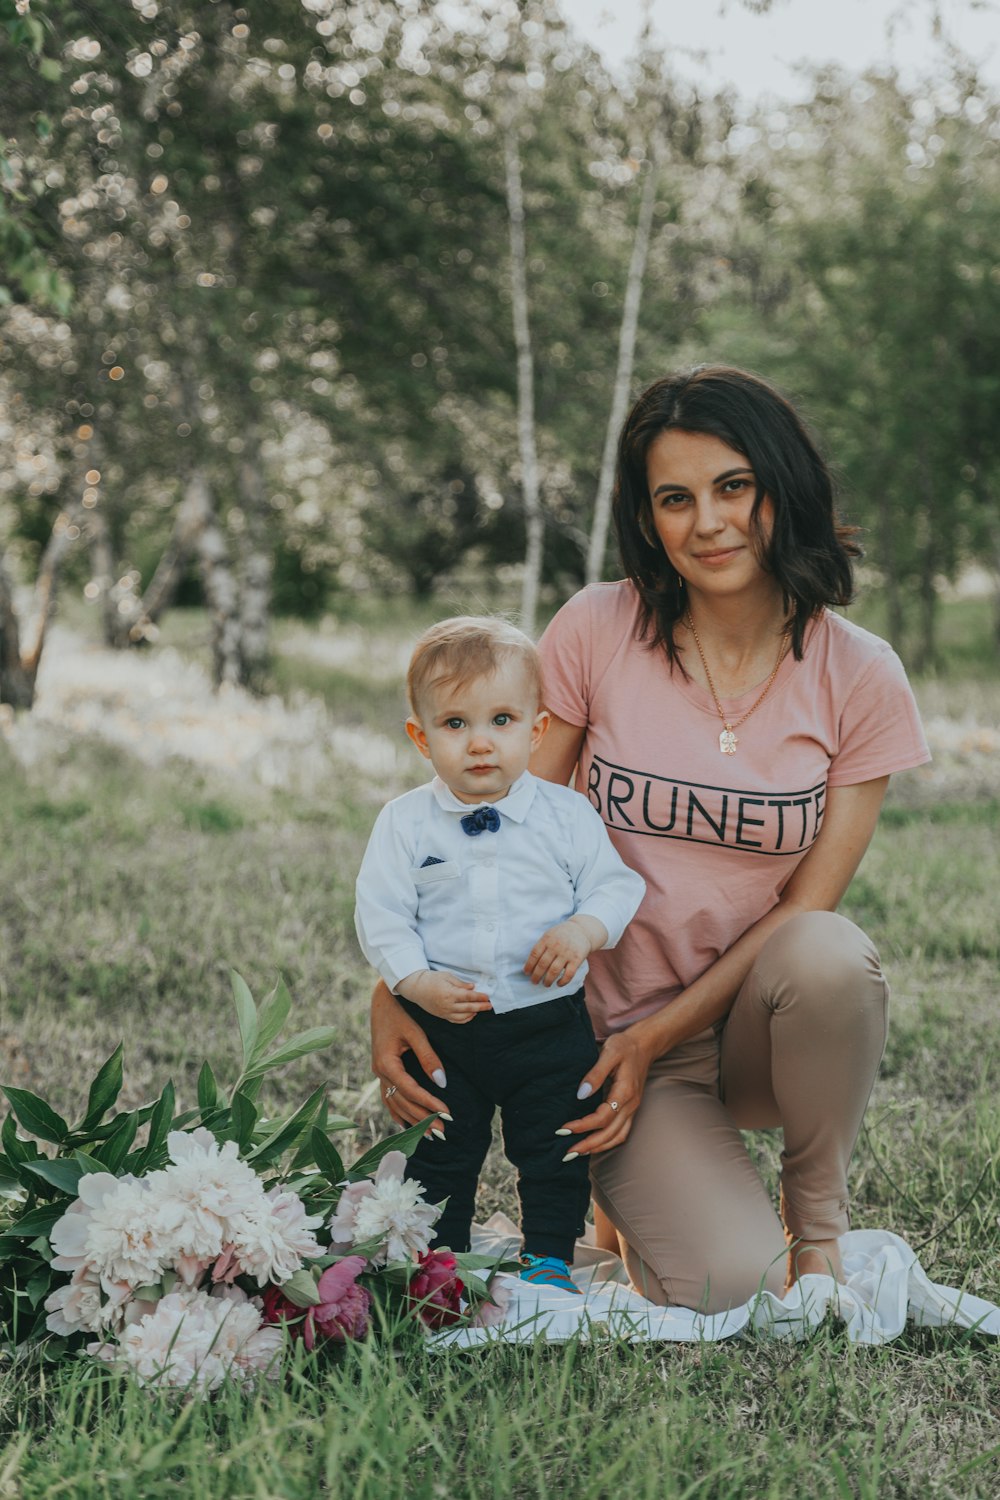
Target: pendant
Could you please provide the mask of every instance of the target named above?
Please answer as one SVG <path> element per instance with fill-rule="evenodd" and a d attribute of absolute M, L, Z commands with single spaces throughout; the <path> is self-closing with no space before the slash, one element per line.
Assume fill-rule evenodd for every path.
<path fill-rule="evenodd" d="M 734 730 L 727 725 L 723 729 L 720 733 L 719 738 L 719 744 L 720 752 L 725 755 L 734 755 L 736 752 L 738 740 Z"/>

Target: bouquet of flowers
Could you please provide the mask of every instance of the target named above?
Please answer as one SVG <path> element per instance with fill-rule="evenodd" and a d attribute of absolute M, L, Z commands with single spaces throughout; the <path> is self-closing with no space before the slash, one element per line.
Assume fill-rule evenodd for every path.
<path fill-rule="evenodd" d="M 333 1028 L 313 1028 L 277 1045 L 291 1002 L 282 982 L 258 1007 L 240 976 L 232 976 L 243 1069 L 227 1096 L 206 1061 L 198 1077 L 198 1107 L 179 1113 L 170 1081 L 155 1102 L 133 1111 L 113 1113 L 124 1080 L 121 1045 L 97 1072 L 81 1121 L 72 1126 L 36 1094 L 4 1085 L 10 1109 L 0 1132 L 0 1330 L 8 1348 L 39 1343 L 54 1358 L 81 1351 L 129 1372 L 141 1382 L 207 1392 L 229 1378 L 247 1382 L 278 1375 L 286 1341 L 300 1339 L 310 1350 L 412 1325 L 431 1330 L 459 1321 L 491 1322 L 503 1315 L 492 1259 L 428 1248 L 440 1209 L 427 1203 L 418 1184 L 404 1178 L 406 1157 L 434 1117 L 372 1148 L 347 1169 L 330 1137 L 353 1123 L 330 1113 L 321 1088 L 290 1114 L 267 1119 L 257 1105 L 267 1073 L 335 1041 Z"/>

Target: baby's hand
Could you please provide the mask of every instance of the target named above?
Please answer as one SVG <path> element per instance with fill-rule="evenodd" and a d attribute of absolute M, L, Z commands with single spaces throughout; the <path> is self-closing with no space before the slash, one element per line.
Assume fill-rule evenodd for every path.
<path fill-rule="evenodd" d="M 463 1024 L 472 1020 L 479 1012 L 493 1010 L 488 996 L 475 988 L 472 982 L 463 980 L 446 971 L 422 970 L 408 976 L 396 986 L 397 992 L 429 1013 L 456 1024 Z"/>
<path fill-rule="evenodd" d="M 608 933 L 603 923 L 591 916 L 580 914 L 554 926 L 542 935 L 532 950 L 524 967 L 524 972 L 537 984 L 566 986 L 575 976 L 580 966 L 594 950 L 603 946 L 608 941 Z"/>

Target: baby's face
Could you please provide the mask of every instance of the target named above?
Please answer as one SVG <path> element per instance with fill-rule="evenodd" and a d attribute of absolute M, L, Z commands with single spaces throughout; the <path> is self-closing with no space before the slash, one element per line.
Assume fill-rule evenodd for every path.
<path fill-rule="evenodd" d="M 514 658 L 500 664 L 495 673 L 458 685 L 443 683 L 427 689 L 418 708 L 419 716 L 407 719 L 408 735 L 456 797 L 468 804 L 499 801 L 528 766 L 530 756 L 547 726 L 550 715 L 539 707 L 536 690 L 523 664 Z"/>

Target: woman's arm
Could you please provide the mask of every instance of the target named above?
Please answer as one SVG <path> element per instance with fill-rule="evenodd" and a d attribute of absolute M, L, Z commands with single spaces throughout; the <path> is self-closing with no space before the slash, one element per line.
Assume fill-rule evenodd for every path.
<path fill-rule="evenodd" d="M 589 1115 L 566 1123 L 566 1128 L 586 1138 L 572 1144 L 577 1155 L 593 1154 L 621 1144 L 627 1138 L 651 1062 L 726 1015 L 766 940 L 797 912 L 836 909 L 865 853 L 875 829 L 889 777 L 849 786 L 829 788 L 821 832 L 787 884 L 777 905 L 752 927 L 681 995 L 653 1015 L 610 1037 L 603 1047 L 599 1061 L 582 1082 L 590 1093 L 611 1079 L 610 1094 L 619 1108 L 613 1112 L 606 1103 Z"/>
<path fill-rule="evenodd" d="M 401 1059 L 406 1052 L 412 1051 L 426 1074 L 444 1088 L 446 1079 L 440 1059 L 431 1047 L 423 1029 L 407 1015 L 383 981 L 379 980 L 372 994 L 370 1021 L 373 1071 L 381 1080 L 383 1100 L 393 1119 L 404 1127 L 417 1123 L 436 1111 L 447 1114 L 447 1104 L 421 1088 L 405 1069 Z"/>

